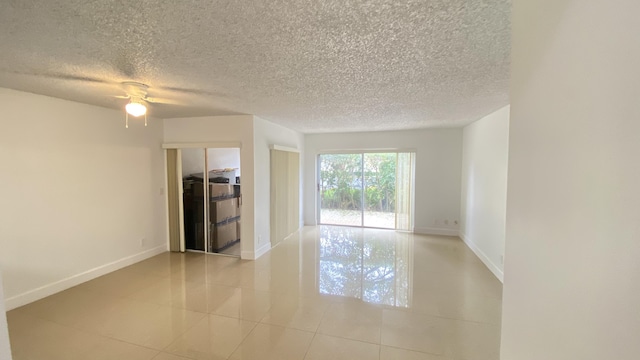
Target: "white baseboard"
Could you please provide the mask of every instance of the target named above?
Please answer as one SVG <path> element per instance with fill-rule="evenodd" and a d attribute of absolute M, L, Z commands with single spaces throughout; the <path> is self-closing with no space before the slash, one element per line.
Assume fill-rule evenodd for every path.
<path fill-rule="evenodd" d="M 272 243 L 268 242 L 263 245 L 256 251 L 242 251 L 241 254 L 241 259 L 246 260 L 255 260 L 257 259 L 266 253 L 271 249 L 271 244 Z"/>
<path fill-rule="evenodd" d="M 496 277 L 500 282 L 504 282 L 504 275 L 503 270 L 499 268 L 496 264 L 492 262 L 486 254 L 474 243 L 462 233 L 460 233 L 459 236 L 463 241 L 487 267 Z"/>
<path fill-rule="evenodd" d="M 432 235 L 453 236 L 458 236 L 459 232 L 460 231 L 456 229 L 434 228 L 414 228 L 413 232 L 417 234 Z"/>
<path fill-rule="evenodd" d="M 163 245 L 109 263 L 63 279 L 6 299 L 5 303 L 7 311 L 11 310 L 73 287 L 80 284 L 125 267 L 141 261 L 167 251 L 167 247 L 164 243 Z"/>
<path fill-rule="evenodd" d="M 262 246 L 257 250 L 255 255 L 255 259 L 257 259 L 266 253 L 271 249 L 271 243 L 269 242 Z"/>

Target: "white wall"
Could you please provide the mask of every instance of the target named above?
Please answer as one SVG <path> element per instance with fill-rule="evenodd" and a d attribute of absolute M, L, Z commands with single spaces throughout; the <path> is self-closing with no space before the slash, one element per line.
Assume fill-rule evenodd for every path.
<path fill-rule="evenodd" d="M 126 130 L 123 119 L 123 112 L 0 88 L 0 163 L 2 167 L 0 182 L 0 264 L 4 274 L 4 289 L 9 309 L 25 304 L 160 252 L 166 250 L 165 217 L 165 198 L 160 192 L 165 183 L 162 143 L 162 122 L 151 119 L 147 128 L 135 120 Z"/>
<path fill-rule="evenodd" d="M 235 172 L 236 176 L 240 176 L 240 148 L 207 148 L 208 170 L 230 168 L 237 169 Z M 195 173 L 202 174 L 204 171 L 203 162 L 204 164 L 204 153 L 203 149 L 191 148 L 193 149 L 184 149 L 181 151 L 182 155 L 182 176 L 185 177 Z M 231 182 L 235 184 L 235 179 Z"/>
<path fill-rule="evenodd" d="M 7 324 L 5 308 L 5 301 L 3 289 L 2 278 L 2 274 L 0 271 L 0 359 L 5 360 L 12 360 L 9 337 Z"/>
<path fill-rule="evenodd" d="M 202 178 L 204 175 L 204 167 L 205 153 L 203 148 L 186 148 L 181 150 L 182 172 L 182 176 L 183 178 L 193 174 L 199 174 Z"/>
<path fill-rule="evenodd" d="M 638 40 L 640 4 L 637 0 L 603 1 L 516 0 L 513 4 L 513 35 L 510 138 L 502 341 L 502 360 L 563 360 L 640 359 L 640 165 L 640 44 Z"/>
<path fill-rule="evenodd" d="M 503 278 L 503 269 L 502 258 L 504 254 L 506 208 L 509 122 L 509 105 L 463 128 L 462 183 L 461 195 L 460 236 L 465 242 L 501 281 Z"/>
<path fill-rule="evenodd" d="M 300 158 L 302 162 L 304 147 L 304 135 L 295 131 L 259 118 L 255 116 L 254 121 L 254 136 L 255 172 L 257 179 L 255 183 L 256 205 L 256 222 L 256 235 L 261 241 L 257 244 L 257 249 L 262 249 L 261 253 L 270 247 L 270 145 L 279 145 L 297 149 L 301 151 Z M 303 185 L 302 173 L 301 175 L 301 190 Z M 302 209 L 302 193 L 300 197 L 301 204 L 300 209 Z M 300 168 L 302 172 L 302 163 Z"/>
<path fill-rule="evenodd" d="M 377 150 L 412 149 L 416 151 L 415 232 L 435 234 L 458 235 L 458 226 L 454 222 L 459 220 L 460 210 L 461 161 L 462 141 L 462 129 L 431 129 L 423 130 L 380 132 L 320 134 L 310 134 L 305 136 L 304 173 L 304 220 L 306 225 L 315 225 L 317 221 L 317 200 L 316 196 L 317 174 L 317 157 L 321 152 L 336 150 Z M 445 225 L 444 220 L 448 220 L 449 224 Z"/>
<path fill-rule="evenodd" d="M 237 116 L 219 116 L 192 118 L 164 119 L 164 143 L 204 143 L 227 142 L 241 142 L 240 152 L 241 156 L 241 171 L 242 175 L 241 184 L 243 200 L 242 218 L 241 227 L 242 239 L 241 243 L 242 257 L 250 259 L 257 257 L 255 252 L 257 243 L 254 228 L 254 208 L 255 204 L 254 189 L 254 158 L 253 115 L 241 115 Z M 247 206 L 247 204 L 254 204 L 254 206 Z"/>
<path fill-rule="evenodd" d="M 236 176 L 240 176 L 240 149 L 236 148 L 211 148 L 207 150 L 208 158 L 208 165 L 209 169 L 220 169 L 231 168 L 236 169 Z"/>

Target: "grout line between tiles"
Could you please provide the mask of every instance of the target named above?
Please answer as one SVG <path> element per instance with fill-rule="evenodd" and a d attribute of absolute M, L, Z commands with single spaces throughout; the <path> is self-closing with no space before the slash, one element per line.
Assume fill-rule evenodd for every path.
<path fill-rule="evenodd" d="M 318 334 L 316 333 L 314 333 L 313 337 L 312 337 L 310 342 L 306 349 L 302 359 L 304 360 L 306 359 L 310 349 L 313 343 L 313 342 Z"/>
<path fill-rule="evenodd" d="M 99 333 L 94 331 L 80 328 L 73 326 L 62 324 L 55 321 L 48 320 L 38 316 L 29 314 L 22 314 L 22 316 L 26 316 L 34 318 L 40 321 L 51 323 L 64 328 L 69 329 L 83 333 L 87 333 L 96 337 L 124 343 L 138 347 L 141 347 L 149 350 L 163 352 L 163 350 L 135 343 L 105 335 Z"/>
<path fill-rule="evenodd" d="M 250 331 L 247 334 L 239 343 L 233 350 L 227 358 L 228 359 L 230 359 L 233 355 L 242 345 L 246 340 L 255 330 L 260 323 L 254 323 L 254 325 Z"/>

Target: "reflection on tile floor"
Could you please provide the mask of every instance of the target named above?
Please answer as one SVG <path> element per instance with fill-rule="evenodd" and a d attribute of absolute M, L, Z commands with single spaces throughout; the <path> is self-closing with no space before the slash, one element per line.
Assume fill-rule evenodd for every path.
<path fill-rule="evenodd" d="M 319 290 L 320 294 L 336 295 L 355 298 L 371 303 L 405 307 L 409 306 L 409 291 L 412 286 L 411 265 L 413 240 L 408 235 L 402 236 L 396 234 L 395 239 L 390 240 L 388 231 L 364 231 L 346 227 L 336 227 L 324 226 L 320 228 L 319 247 Z"/>
<path fill-rule="evenodd" d="M 256 261 L 244 261 L 236 258 L 194 253 L 165 253 L 7 313 L 14 360 L 71 359 L 268 359 L 486 360 L 499 359 L 501 300 L 502 286 L 466 246 L 457 238 L 416 235 L 391 231 L 327 226 L 304 228 Z"/>

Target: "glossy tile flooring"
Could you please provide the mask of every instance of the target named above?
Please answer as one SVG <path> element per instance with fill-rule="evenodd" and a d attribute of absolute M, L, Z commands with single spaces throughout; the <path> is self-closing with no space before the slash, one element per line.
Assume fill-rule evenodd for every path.
<path fill-rule="evenodd" d="M 255 261 L 213 255 L 165 253 L 7 313 L 14 360 L 131 359 L 177 360 L 181 359 L 340 360 L 344 359 L 411 360 L 498 360 L 499 353 L 501 301 L 501 285 L 467 247 L 458 238 L 415 235 L 385 230 L 322 226 L 304 228 Z"/>
<path fill-rule="evenodd" d="M 233 245 L 219 252 L 222 254 L 233 256 L 241 256 L 241 242 L 239 241 Z"/>

